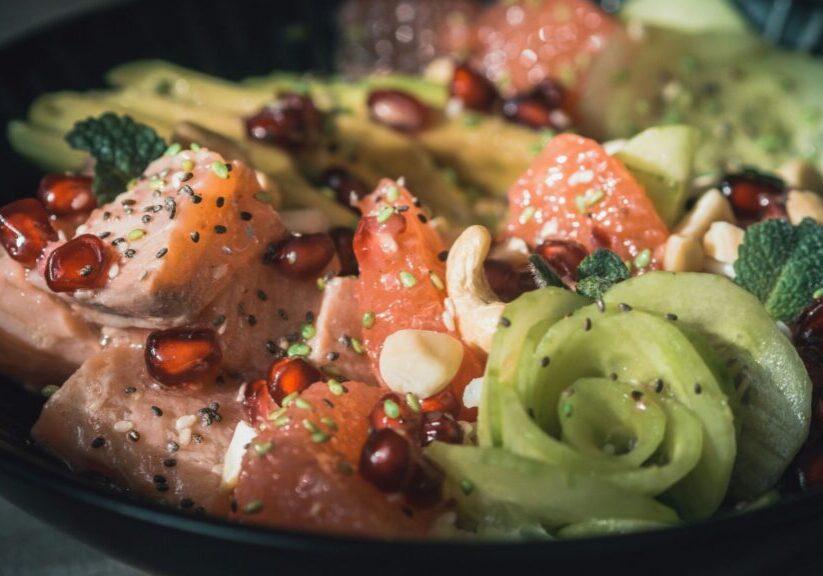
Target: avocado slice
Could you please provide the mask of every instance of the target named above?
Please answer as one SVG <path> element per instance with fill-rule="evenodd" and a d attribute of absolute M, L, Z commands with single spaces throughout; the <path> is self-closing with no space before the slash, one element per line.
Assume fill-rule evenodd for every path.
<path fill-rule="evenodd" d="M 802 445 L 808 435 L 811 407 L 811 382 L 803 364 L 795 349 L 755 297 L 726 278 L 710 274 L 653 272 L 616 285 L 605 295 L 605 303 L 610 307 L 623 303 L 657 315 L 676 314 L 676 324 L 702 335 L 712 346 L 731 371 L 739 403 L 733 404 L 740 427 L 737 456 L 730 486 L 730 494 L 734 500 L 752 500 L 773 487 Z"/>
<path fill-rule="evenodd" d="M 631 138 L 616 155 L 644 187 L 660 216 L 671 229 L 683 214 L 690 187 L 694 160 L 699 134 L 696 129 L 681 125 L 652 127 Z"/>

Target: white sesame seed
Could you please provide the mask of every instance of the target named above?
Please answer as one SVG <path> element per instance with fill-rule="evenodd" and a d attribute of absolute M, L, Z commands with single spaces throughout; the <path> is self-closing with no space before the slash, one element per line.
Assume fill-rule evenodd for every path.
<path fill-rule="evenodd" d="M 197 419 L 195 415 L 185 415 L 180 417 L 176 420 L 175 425 L 176 430 L 181 431 L 184 429 L 189 428 L 196 423 Z"/>
<path fill-rule="evenodd" d="M 123 433 L 128 432 L 132 430 L 134 426 L 132 421 L 126 420 L 122 420 L 115 423 L 113 427 L 115 431 L 119 433 Z"/>
<path fill-rule="evenodd" d="M 112 279 L 116 278 L 119 274 L 120 269 L 118 264 L 116 263 L 109 268 L 108 275 L 109 278 Z"/>
<path fill-rule="evenodd" d="M 191 428 L 184 428 L 179 431 L 178 438 L 178 442 L 180 446 L 188 446 L 191 442 L 192 436 L 192 432 Z"/>

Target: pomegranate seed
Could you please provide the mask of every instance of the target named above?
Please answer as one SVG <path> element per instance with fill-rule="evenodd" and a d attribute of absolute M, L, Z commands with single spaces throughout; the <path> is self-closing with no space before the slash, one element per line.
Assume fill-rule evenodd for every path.
<path fill-rule="evenodd" d="M 442 490 L 444 475 L 440 470 L 425 460 L 419 459 L 413 467 L 407 484 L 403 491 L 407 501 L 411 505 L 418 508 L 431 508 L 441 501 L 442 497 Z"/>
<path fill-rule="evenodd" d="M 460 404 L 457 400 L 454 394 L 450 389 L 447 389 L 431 397 L 425 399 L 421 401 L 421 408 L 424 413 L 433 412 L 444 412 L 456 417 L 460 410 Z"/>
<path fill-rule="evenodd" d="M 97 206 L 97 201 L 92 192 L 92 178 L 84 176 L 76 176 L 64 174 L 50 174 L 41 179 L 37 195 L 49 213 L 58 216 L 70 216 L 89 212 Z"/>
<path fill-rule="evenodd" d="M 33 266 L 45 249 L 49 241 L 55 241 L 59 238 L 50 223 L 48 215 L 41 202 L 33 198 L 26 198 L 12 202 L 0 209 L 0 240 L 11 258 L 29 267 Z"/>
<path fill-rule="evenodd" d="M 459 64 L 455 68 L 449 88 L 451 96 L 461 101 L 466 108 L 483 112 L 489 111 L 493 106 L 498 96 L 495 86 L 483 75 L 465 64 Z"/>
<path fill-rule="evenodd" d="M 815 388 L 823 388 L 823 300 L 817 300 L 805 309 L 800 315 L 793 326 L 792 335 L 794 344 L 806 367 Z"/>
<path fill-rule="evenodd" d="M 270 395 L 277 404 L 282 404 L 284 398 L 294 393 L 299 393 L 305 390 L 313 383 L 325 380 L 323 374 L 309 362 L 299 357 L 277 359 L 270 367 L 267 382 Z"/>
<path fill-rule="evenodd" d="M 147 338 L 145 348 L 145 362 L 151 376 L 156 380 L 167 385 L 172 385 L 195 382 L 214 374 L 222 359 L 222 354 L 215 331 L 207 328 L 180 327 L 150 332 Z"/>
<path fill-rule="evenodd" d="M 264 379 L 259 379 L 246 386 L 244 393 L 243 407 L 248 419 L 253 423 L 267 420 L 270 414 L 276 410 L 278 406 L 274 401 L 269 391 L 268 382 Z"/>
<path fill-rule="evenodd" d="M 586 248 L 577 242 L 566 240 L 555 239 L 545 241 L 536 248 L 535 252 L 544 258 L 549 265 L 566 284 L 576 282 L 576 275 L 578 266 L 588 254 Z"/>
<path fill-rule="evenodd" d="M 103 287 L 107 281 L 108 259 L 107 248 L 100 238 L 91 234 L 85 234 L 75 238 L 56 248 L 48 257 L 45 274 L 46 281 L 50 289 L 55 292 L 69 292 L 80 289 L 95 289 Z"/>
<path fill-rule="evenodd" d="M 430 110 L 422 102 L 412 95 L 400 90 L 388 89 L 370 91 L 367 103 L 372 120 L 399 132 L 413 133 L 425 128 L 429 122 Z"/>
<path fill-rule="evenodd" d="M 314 140 L 320 131 L 323 120 L 322 115 L 309 96 L 289 92 L 280 95 L 274 103 L 265 107 L 257 113 L 245 119 L 246 131 L 249 138 L 260 141 L 267 142 L 289 149 L 302 147 Z"/>
<path fill-rule="evenodd" d="M 451 414 L 442 412 L 427 412 L 423 415 L 422 428 L 422 445 L 425 446 L 435 441 L 438 441 L 451 444 L 462 444 L 464 436 L 463 429 Z"/>
<path fill-rule="evenodd" d="M 547 106 L 553 109 L 558 109 L 562 107 L 566 97 L 566 92 L 563 86 L 557 82 L 550 79 L 546 79 L 538 84 L 533 90 L 533 94 L 537 96 L 544 101 Z"/>
<path fill-rule="evenodd" d="M 276 244 L 271 246 L 264 259 L 265 263 L 270 263 L 280 272 L 289 278 L 302 279 L 308 278 L 321 272 L 329 263 L 335 255 L 335 245 L 329 234 L 319 233 L 314 234 L 294 235 Z"/>
<path fill-rule="evenodd" d="M 486 260 L 484 263 L 484 269 L 487 280 L 494 293 L 504 302 L 510 302 L 527 291 L 535 290 L 537 287 L 530 272 L 526 271 L 518 271 L 510 264 L 504 261 L 494 260 Z"/>
<path fill-rule="evenodd" d="M 560 131 L 568 129 L 571 125 L 570 118 L 560 107 L 565 96 L 561 86 L 553 82 L 547 81 L 539 85 L 531 91 L 526 93 L 517 95 L 504 101 L 502 108 L 502 113 L 504 117 L 513 122 L 535 129 L 550 129 Z"/>
<path fill-rule="evenodd" d="M 326 170 L 321 177 L 321 185 L 325 186 L 334 191 L 337 202 L 344 206 L 348 207 L 359 213 L 359 211 L 356 207 L 360 200 L 369 194 L 371 191 L 367 184 L 349 172 L 345 168 L 339 167 L 333 167 Z"/>
<path fill-rule="evenodd" d="M 330 230 L 329 234 L 335 246 L 337 255 L 340 262 L 340 269 L 337 274 L 340 276 L 350 276 L 359 274 L 359 266 L 353 248 L 354 232 L 352 229 L 344 227 L 335 227 Z"/>
<path fill-rule="evenodd" d="M 403 431 L 407 433 L 416 435 L 420 419 L 418 414 L 413 411 L 402 397 L 394 393 L 390 393 L 383 396 L 375 405 L 370 413 L 369 418 L 372 430 L 379 430 L 385 428 L 390 428 Z"/>
<path fill-rule="evenodd" d="M 734 212 L 744 226 L 767 218 L 785 217 L 785 206 L 786 188 L 784 182 L 778 178 L 749 169 L 739 173 L 727 175 L 720 184 L 721 191 L 731 203 Z"/>
<path fill-rule="evenodd" d="M 390 428 L 384 428 L 372 432 L 363 447 L 360 460 L 359 469 L 361 475 L 379 489 L 386 492 L 398 492 L 406 486 L 413 466 L 413 452 L 411 444 L 405 436 Z"/>

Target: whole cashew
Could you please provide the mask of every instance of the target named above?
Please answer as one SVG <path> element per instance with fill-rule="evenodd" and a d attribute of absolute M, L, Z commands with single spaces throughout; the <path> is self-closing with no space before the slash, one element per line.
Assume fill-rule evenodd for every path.
<path fill-rule="evenodd" d="M 450 249 L 447 261 L 447 279 L 448 295 L 454 306 L 456 323 L 463 340 L 467 343 L 488 352 L 505 305 L 499 299 L 490 288 L 484 272 L 484 262 L 491 246 L 491 237 L 485 226 L 473 225 L 466 229 L 457 239 Z"/>

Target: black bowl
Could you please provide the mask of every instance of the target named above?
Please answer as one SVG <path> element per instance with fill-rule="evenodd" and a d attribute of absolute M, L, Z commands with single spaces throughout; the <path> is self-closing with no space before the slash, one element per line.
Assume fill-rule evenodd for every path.
<path fill-rule="evenodd" d="M 197 518 L 147 503 L 102 486 L 100 482 L 74 475 L 31 445 L 28 433 L 42 405 L 41 397 L 22 391 L 13 382 L 0 380 L 0 493 L 21 508 L 117 558 L 157 574 L 240 574 L 256 572 L 305 573 L 349 571 L 398 574 L 427 572 L 567 570 L 577 574 L 596 571 L 725 574 L 765 574 L 779 571 L 817 573 L 818 539 L 823 527 L 823 493 L 790 497 L 770 508 L 652 533 L 566 542 L 496 543 L 449 542 L 391 543 L 242 527 L 206 518 Z M 0 125 L 25 115 L 28 104 L 41 92 L 63 89 L 85 89 L 101 86 L 103 73 L 113 65 L 135 58 L 160 57 L 231 79 L 275 69 L 330 71 L 332 60 L 334 1 L 308 0 L 273 4 L 265 0 L 210 2 L 199 0 L 149 1 L 121 6 L 41 31 L 0 50 Z M 0 204 L 33 193 L 40 174 L 10 150 L 4 138 L 0 138 Z M 282 40 L 295 25 L 307 29 L 303 45 Z"/>

